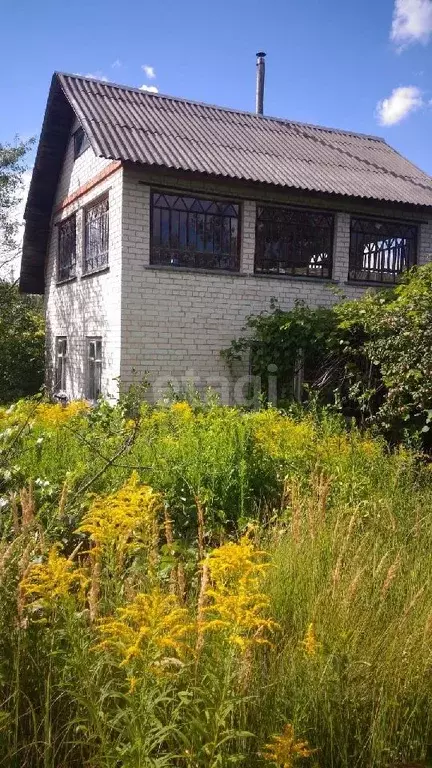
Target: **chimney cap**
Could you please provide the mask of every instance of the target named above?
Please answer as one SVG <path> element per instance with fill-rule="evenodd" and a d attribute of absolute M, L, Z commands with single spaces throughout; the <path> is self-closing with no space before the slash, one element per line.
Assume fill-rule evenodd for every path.
<path fill-rule="evenodd" d="M 262 57 L 263 59 L 266 55 L 266 53 L 264 51 L 260 51 L 256 53 L 257 58 L 258 57 Z"/>

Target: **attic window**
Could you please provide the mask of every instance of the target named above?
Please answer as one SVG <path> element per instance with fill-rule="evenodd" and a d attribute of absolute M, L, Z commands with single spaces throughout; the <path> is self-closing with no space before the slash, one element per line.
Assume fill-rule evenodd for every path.
<path fill-rule="evenodd" d="M 152 222 L 151 227 L 151 263 L 170 266 L 229 270 L 239 271 L 239 204 L 226 200 L 206 199 L 184 195 L 153 191 L 151 199 Z"/>
<path fill-rule="evenodd" d="M 89 141 L 81 125 L 73 134 L 74 146 L 74 159 L 76 159 L 90 146 Z"/>
<path fill-rule="evenodd" d="M 334 223 L 333 214 L 314 210 L 306 210 L 277 206 L 258 206 L 256 224 L 255 273 L 283 275 L 288 276 L 330 278 L 332 269 L 333 231 Z"/>
<path fill-rule="evenodd" d="M 356 281 L 365 281 L 379 283 L 395 283 L 399 274 L 416 264 L 417 233 L 417 226 L 409 222 L 399 222 L 388 220 L 368 219 L 351 217 L 349 265 L 349 279 Z"/>

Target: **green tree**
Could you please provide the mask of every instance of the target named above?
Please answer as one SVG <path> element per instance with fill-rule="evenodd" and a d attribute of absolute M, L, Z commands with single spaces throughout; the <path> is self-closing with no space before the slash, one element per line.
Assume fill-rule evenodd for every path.
<path fill-rule="evenodd" d="M 43 382 L 44 364 L 44 321 L 40 297 L 27 296 L 20 294 L 16 285 L 1 281 L 0 286 L 0 403 L 6 403 L 24 396 L 34 394 L 41 386 Z"/>
<path fill-rule="evenodd" d="M 25 157 L 34 140 L 25 142 L 17 139 L 14 144 L 6 144 L 0 143 L 0 270 L 17 258 L 18 252 L 17 236 L 19 224 L 16 212 L 16 207 L 22 198 L 23 190 L 23 175 L 26 169 Z"/>

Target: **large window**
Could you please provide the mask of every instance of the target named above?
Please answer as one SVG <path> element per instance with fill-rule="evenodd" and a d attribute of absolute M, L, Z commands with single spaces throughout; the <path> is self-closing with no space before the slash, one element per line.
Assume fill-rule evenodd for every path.
<path fill-rule="evenodd" d="M 76 275 L 76 217 L 73 215 L 58 224 L 58 251 L 57 276 L 59 281 L 70 279 Z"/>
<path fill-rule="evenodd" d="M 350 234 L 349 279 L 385 283 L 394 283 L 402 272 L 412 266 L 416 260 L 417 227 L 410 223 L 352 217 Z"/>
<path fill-rule="evenodd" d="M 334 217 L 331 213 L 275 206 L 257 206 L 256 233 L 255 272 L 259 273 L 298 276 L 310 276 L 322 278 L 331 278 Z"/>
<path fill-rule="evenodd" d="M 84 260 L 83 269 L 84 273 L 90 273 L 105 268 L 108 264 L 109 242 L 109 202 L 107 196 L 85 209 L 85 229 Z"/>
<path fill-rule="evenodd" d="M 213 200 L 152 191 L 151 203 L 152 209 L 151 254 L 151 263 L 172 266 L 218 269 L 235 271 L 239 269 L 239 205 L 229 201 Z"/>
<path fill-rule="evenodd" d="M 56 337 L 56 352 L 55 375 L 55 392 L 66 392 L 66 377 L 67 355 L 67 337 Z"/>
<path fill-rule="evenodd" d="M 102 390 L 102 340 L 98 337 L 87 338 L 87 398 L 92 401 L 96 401 L 100 395 Z"/>

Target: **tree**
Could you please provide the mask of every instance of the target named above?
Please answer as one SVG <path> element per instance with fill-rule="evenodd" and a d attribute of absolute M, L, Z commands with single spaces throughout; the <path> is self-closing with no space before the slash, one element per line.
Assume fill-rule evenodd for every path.
<path fill-rule="evenodd" d="M 19 225 L 16 208 L 22 197 L 23 187 L 22 177 L 26 169 L 24 161 L 26 154 L 32 145 L 34 140 L 24 141 L 16 139 L 14 144 L 0 144 L 0 271 L 17 258 L 18 252 L 17 236 Z"/>
<path fill-rule="evenodd" d="M 16 285 L 0 280 L 0 403 L 8 403 L 21 397 L 31 395 L 38 391 L 43 382 L 44 368 L 44 321 L 40 297 L 21 295 Z"/>

